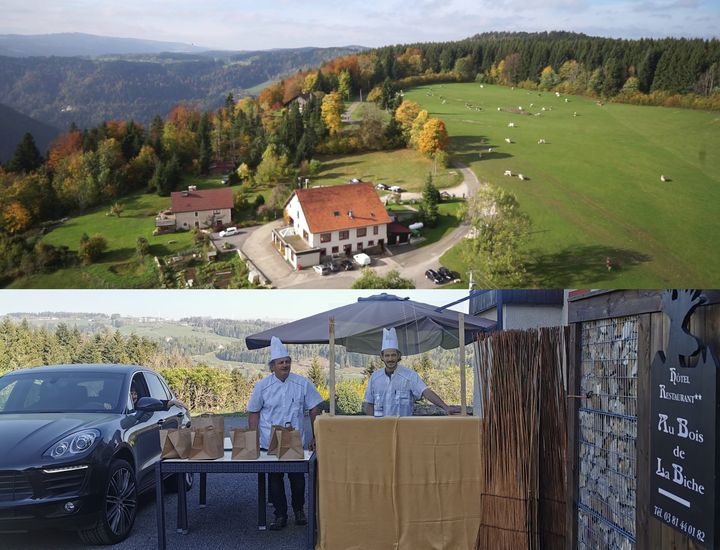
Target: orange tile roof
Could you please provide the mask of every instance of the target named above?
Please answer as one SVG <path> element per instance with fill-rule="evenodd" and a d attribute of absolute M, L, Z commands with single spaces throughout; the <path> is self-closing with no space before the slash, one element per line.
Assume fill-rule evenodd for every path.
<path fill-rule="evenodd" d="M 171 197 L 172 211 L 176 213 L 225 209 L 233 207 L 233 193 L 231 188 L 219 188 L 217 189 L 211 189 L 191 191 L 186 191 L 172 192 Z"/>
<path fill-rule="evenodd" d="M 311 232 L 319 233 L 391 223 L 391 219 L 385 209 L 372 183 L 363 182 L 333 186 L 304 189 L 299 189 L 295 191 Z M 352 211 L 352 218 L 348 215 Z"/>

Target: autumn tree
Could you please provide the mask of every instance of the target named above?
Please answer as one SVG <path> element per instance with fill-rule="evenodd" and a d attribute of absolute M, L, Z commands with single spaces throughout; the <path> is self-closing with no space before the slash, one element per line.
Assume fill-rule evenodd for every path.
<path fill-rule="evenodd" d="M 20 202 L 14 201 L 2 208 L 0 213 L 2 217 L 3 226 L 6 231 L 11 234 L 21 233 L 30 227 L 32 220 L 30 213 Z"/>
<path fill-rule="evenodd" d="M 81 239 L 80 248 L 78 254 L 85 264 L 89 264 L 93 263 L 99 259 L 107 248 L 108 247 L 107 240 L 101 235 L 97 234 L 86 239 Z"/>
<path fill-rule="evenodd" d="M 524 247 L 530 232 L 531 224 L 529 216 L 520 210 L 520 205 L 514 195 L 502 189 L 485 186 L 468 201 L 465 212 L 465 218 L 473 228 L 474 236 L 465 240 L 462 252 L 463 257 L 469 268 L 474 271 L 484 288 L 518 287 L 525 280 L 526 266 L 526 255 Z"/>
<path fill-rule="evenodd" d="M 339 132 L 341 127 L 341 115 L 344 107 L 340 96 L 336 91 L 328 94 L 323 98 L 321 110 L 322 114 L 322 118 L 331 135 L 333 135 Z"/>
<path fill-rule="evenodd" d="M 258 183 L 263 184 L 275 183 L 288 177 L 290 168 L 288 159 L 286 154 L 278 152 L 278 148 L 273 144 L 269 144 L 262 156 L 262 160 L 256 171 L 255 179 Z"/>
<path fill-rule="evenodd" d="M 400 126 L 404 135 L 406 143 L 410 143 L 410 133 L 414 122 L 421 110 L 419 104 L 413 101 L 408 100 L 404 100 L 400 105 L 395 112 L 394 117 Z"/>
<path fill-rule="evenodd" d="M 435 118 L 430 118 L 424 125 L 417 139 L 417 146 L 419 151 L 426 155 L 431 156 L 438 152 L 446 149 L 449 139 L 447 131 L 444 123 L 441 119 Z"/>
<path fill-rule="evenodd" d="M 109 210 L 109 215 L 111 215 L 115 216 L 119 218 L 124 210 L 124 206 L 119 202 L 115 201 L 111 206 Z"/>
<path fill-rule="evenodd" d="M 559 78 L 552 67 L 548 65 L 542 71 L 540 75 L 540 88 L 544 90 L 551 90 L 559 83 Z"/>
<path fill-rule="evenodd" d="M 338 76 L 338 92 L 344 100 L 349 100 L 351 89 L 351 76 L 349 70 L 341 70 Z"/>
<path fill-rule="evenodd" d="M 358 133 L 364 148 L 370 150 L 378 150 L 382 148 L 384 141 L 384 121 L 383 116 L 375 104 L 367 104 L 363 112 Z"/>
<path fill-rule="evenodd" d="M 414 148 L 418 148 L 418 141 L 420 137 L 429 118 L 428 112 L 425 110 L 420 110 L 417 116 L 413 122 L 411 128 L 410 132 L 409 145 Z"/>

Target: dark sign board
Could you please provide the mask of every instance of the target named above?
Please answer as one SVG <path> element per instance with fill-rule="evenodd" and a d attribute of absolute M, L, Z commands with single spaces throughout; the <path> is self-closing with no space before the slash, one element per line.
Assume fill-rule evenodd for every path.
<path fill-rule="evenodd" d="M 716 440 L 717 402 L 717 361 L 712 349 L 707 347 L 687 330 L 692 312 L 703 300 L 697 291 L 667 291 L 663 296 L 663 309 L 670 319 L 669 341 L 666 352 L 658 351 L 651 365 L 651 435 L 650 440 L 651 490 L 649 514 L 679 531 L 706 548 L 714 548 L 715 536 L 717 472 Z"/>

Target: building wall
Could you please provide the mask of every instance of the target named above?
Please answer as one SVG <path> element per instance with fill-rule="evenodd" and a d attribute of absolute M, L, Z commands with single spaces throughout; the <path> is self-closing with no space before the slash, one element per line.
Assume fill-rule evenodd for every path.
<path fill-rule="evenodd" d="M 561 326 L 563 323 L 563 311 L 561 307 L 555 306 L 525 306 L 512 304 L 504 306 L 504 324 L 503 328 L 506 330 L 523 329 L 553 326 Z"/>
<path fill-rule="evenodd" d="M 200 229 L 209 227 L 208 220 L 212 220 L 214 210 L 207 210 L 209 211 L 186 212 L 176 213 L 176 227 L 179 229 L 192 229 L 198 221 Z M 223 225 L 227 225 L 231 223 L 231 209 L 219 209 L 220 214 L 215 216 L 216 219 L 220 219 Z"/>
<path fill-rule="evenodd" d="M 309 235 L 307 240 L 310 247 L 324 249 L 327 254 L 332 254 L 333 247 L 337 247 L 337 252 L 342 253 L 345 246 L 350 245 L 353 253 L 358 252 L 358 244 L 361 243 L 364 250 L 371 246 L 377 246 L 380 240 L 387 245 L 387 225 L 383 224 L 371 225 L 366 227 L 366 235 L 362 237 L 357 237 L 357 228 L 348 229 L 349 233 L 349 238 L 344 240 L 340 240 L 340 231 L 332 231 L 330 241 L 326 242 L 321 242 L 321 234 L 314 234 L 310 232 L 308 225 L 296 194 L 290 201 L 286 209 L 288 214 L 293 220 L 293 226 L 297 234 L 301 236 L 305 239 L 305 234 Z M 378 234 L 374 233 L 373 227 L 378 227 Z"/>

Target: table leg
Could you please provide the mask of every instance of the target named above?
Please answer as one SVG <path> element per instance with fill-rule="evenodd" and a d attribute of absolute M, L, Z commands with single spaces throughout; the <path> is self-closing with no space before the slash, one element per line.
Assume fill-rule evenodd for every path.
<path fill-rule="evenodd" d="M 308 515 L 307 535 L 308 541 L 308 550 L 314 550 L 315 546 L 315 536 L 316 528 L 315 524 L 316 516 L 316 509 L 315 498 L 316 490 L 315 486 L 316 480 L 316 461 L 312 458 L 308 463 Z"/>
<path fill-rule="evenodd" d="M 177 533 L 188 534 L 187 504 L 187 495 L 185 489 L 184 479 L 185 475 L 184 473 L 177 473 L 178 481 L 178 526 Z"/>
<path fill-rule="evenodd" d="M 204 472 L 200 474 L 200 507 L 203 508 L 206 506 L 206 491 L 207 477 L 207 473 Z"/>
<path fill-rule="evenodd" d="M 164 500 L 161 461 L 158 461 L 155 466 L 155 479 L 156 501 L 156 515 L 158 535 L 158 550 L 165 550 L 166 545 L 165 534 L 164 507 Z"/>
<path fill-rule="evenodd" d="M 258 473 L 258 530 L 266 530 L 266 478 L 265 473 Z"/>

